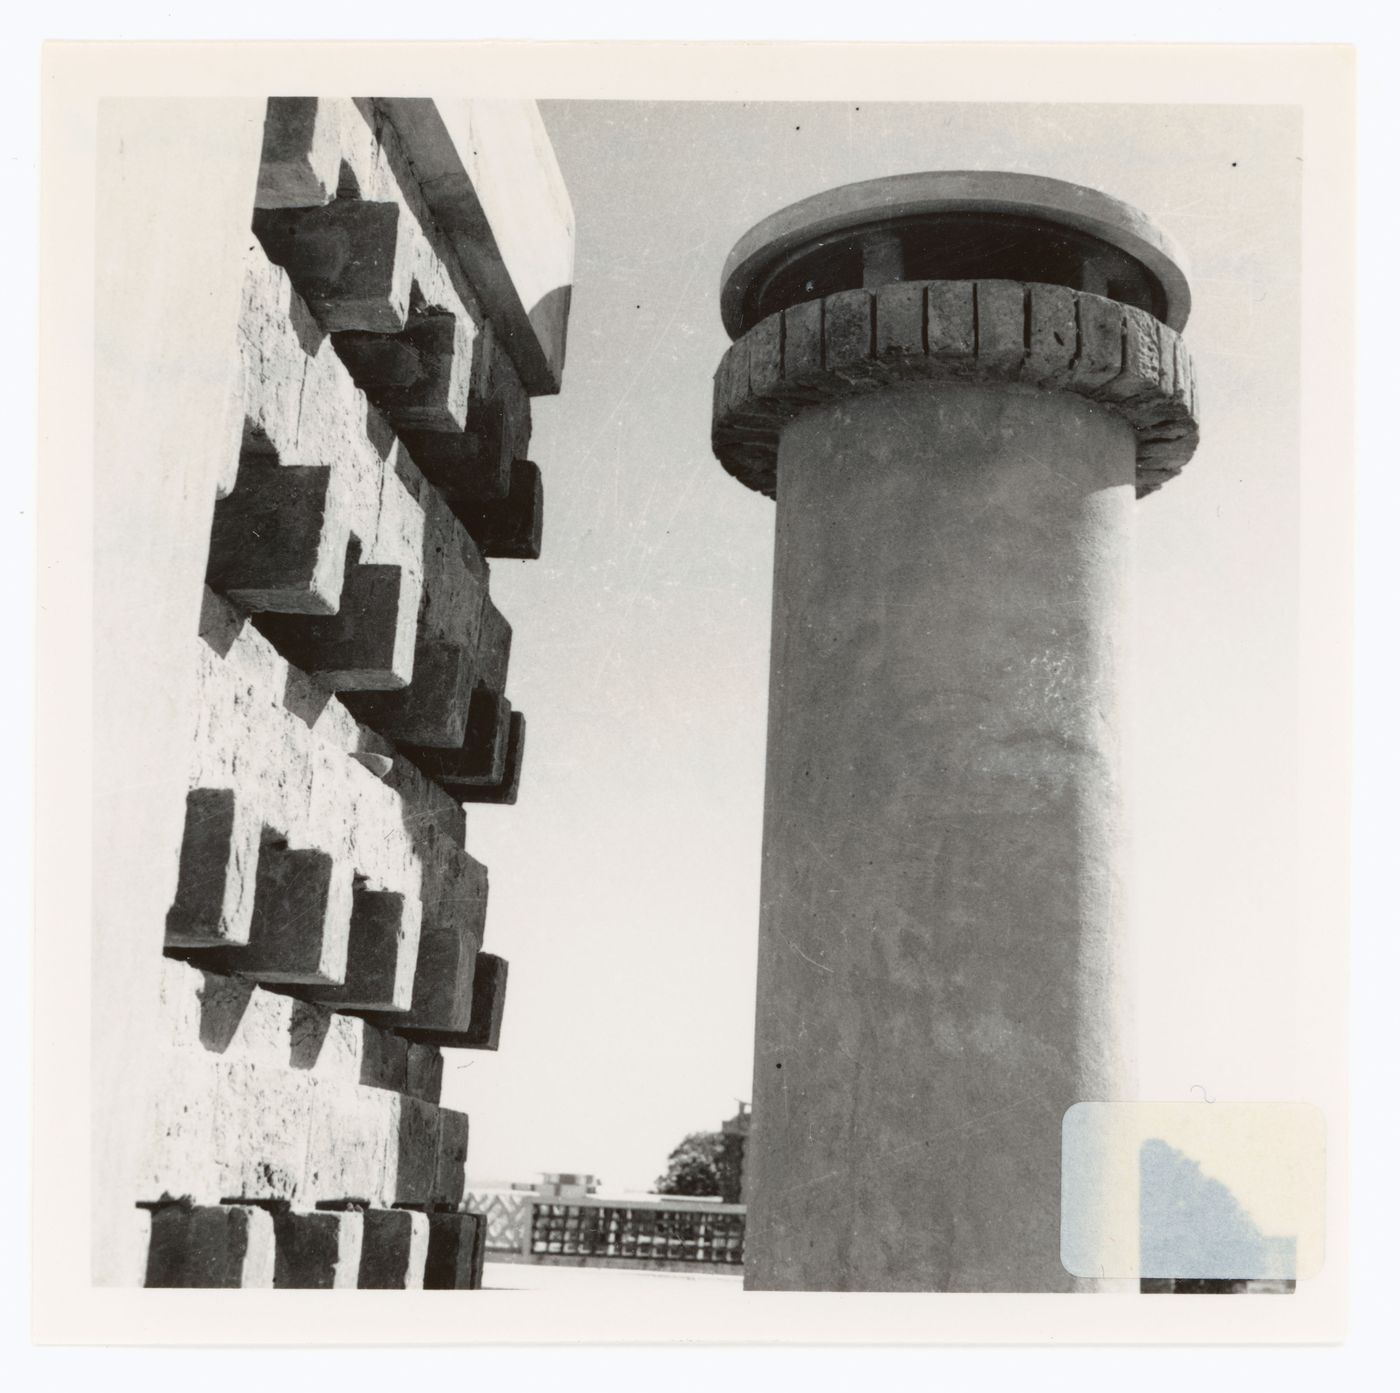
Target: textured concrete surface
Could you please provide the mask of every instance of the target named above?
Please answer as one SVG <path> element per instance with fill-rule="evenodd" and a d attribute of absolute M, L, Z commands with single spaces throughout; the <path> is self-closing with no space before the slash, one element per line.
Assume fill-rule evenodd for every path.
<path fill-rule="evenodd" d="M 474 1213 L 436 1212 L 429 1215 L 429 1245 L 424 1277 L 424 1289 L 478 1289 L 482 1285 L 486 1227 L 484 1217 Z"/>
<path fill-rule="evenodd" d="M 468 274 L 481 289 L 490 318 L 502 325 L 522 379 L 533 395 L 557 392 L 562 376 L 573 269 L 574 223 L 572 207 L 546 131 L 534 102 L 496 99 L 429 102 L 418 98 L 387 98 L 379 101 L 415 170 L 429 204 Z"/>
<path fill-rule="evenodd" d="M 274 1285 L 276 1250 L 273 1220 L 268 1213 L 249 1206 L 210 1206 L 202 1207 L 162 1206 L 152 1214 L 145 1286 L 154 1287 L 266 1288 Z"/>
<path fill-rule="evenodd" d="M 230 149 L 181 159 L 228 174 L 229 197 L 200 203 L 204 243 L 169 247 L 152 220 L 159 177 L 129 152 L 142 140 L 118 122 L 104 148 L 106 205 L 124 258 L 158 247 L 161 272 L 138 278 L 147 304 L 110 279 L 102 288 L 103 345 L 123 345 L 147 394 L 117 372 L 102 381 L 102 429 L 113 459 L 155 481 L 156 493 L 108 483 L 109 520 L 154 544 L 106 558 L 122 664 L 148 665 L 157 685 L 105 674 L 123 712 L 161 743 L 144 767 L 184 800 L 164 810 L 172 835 L 148 838 L 136 858 L 165 908 L 142 921 L 148 954 L 112 953 L 102 993 L 146 1003 L 121 1068 L 142 1085 L 111 1091 L 132 1100 L 98 1190 L 101 1279 L 268 1285 L 273 1276 L 264 1218 L 277 1215 L 277 1285 L 322 1286 L 422 1285 L 428 1225 L 375 1222 L 376 1251 L 365 1265 L 363 1209 L 455 1204 L 462 1195 L 468 1119 L 439 1105 L 443 1061 L 435 1040 L 394 1033 L 400 1025 L 441 1033 L 467 1048 L 487 899 L 486 869 L 467 853 L 462 793 L 419 765 L 455 758 L 467 795 L 500 800 L 518 786 L 523 723 L 504 696 L 512 631 L 489 597 L 490 569 L 464 518 L 501 554 L 537 553 L 543 498 L 538 469 L 527 461 L 530 402 L 509 338 L 536 325 L 528 312 L 503 325 L 457 257 L 453 194 L 439 186 L 431 199 L 393 124 L 374 101 L 277 100 L 234 108 L 209 126 Z M 150 384 L 181 382 L 202 416 L 155 408 L 183 429 L 133 462 L 132 427 L 151 418 Z M 153 304 L 169 319 L 180 355 L 152 355 Z M 125 906 L 123 876 L 110 861 L 99 877 L 99 900 Z M 152 589 L 129 562 L 179 553 Z M 131 643 L 122 607 L 139 594 L 147 624 Z M 540 322 L 561 331 L 568 297 L 543 305 Z M 112 808 L 148 833 L 153 819 L 117 796 Z M 479 1282 L 469 1251 L 453 1286 Z M 142 108 L 150 139 L 169 122 Z M 500 259 L 488 225 L 480 253 Z M 199 258 L 221 257 L 217 277 Z"/>
<path fill-rule="evenodd" d="M 364 1216 L 358 1212 L 308 1212 L 282 1211 L 274 1215 L 275 1255 L 274 1286 L 280 1288 L 313 1289 L 352 1289 L 358 1286 L 364 1233 Z"/>
<path fill-rule="evenodd" d="M 99 115 L 96 214 L 104 252 L 96 267 L 96 449 L 92 506 L 95 519 L 93 589 L 94 691 L 100 694 L 93 748 L 92 982 L 92 1043 L 93 1272 L 96 1282 L 122 1281 L 133 1271 L 131 1214 L 140 1159 L 134 1122 L 154 1105 L 152 1072 L 141 1065 L 152 1046 L 162 926 L 176 888 L 197 682 L 189 664 L 189 637 L 197 627 L 205 553 L 218 481 L 236 467 L 239 427 L 236 395 L 230 391 L 230 347 L 236 336 L 249 208 L 256 184 L 264 104 L 238 100 L 204 104 L 200 121 L 170 122 L 168 102 L 155 99 L 105 103 Z M 72 1107 L 61 1094 L 40 1095 L 36 1109 Z M 119 745 L 102 737 L 115 728 L 125 735 Z M 52 816 L 63 822 L 71 812 L 67 802 Z M 36 1047 L 48 1048 L 43 1027 Z"/>
<path fill-rule="evenodd" d="M 1196 376 L 1191 356 L 1177 333 L 1141 309 L 1061 286 L 998 280 L 892 282 L 872 290 L 852 289 L 791 305 L 763 319 L 729 347 L 715 374 L 712 445 L 721 463 L 745 485 L 774 496 L 778 443 L 785 425 L 810 406 L 906 382 L 986 381 L 1070 391 L 1127 420 L 1136 431 L 1137 495 L 1148 495 L 1178 474 L 1194 453 L 1199 436 Z"/>
<path fill-rule="evenodd" d="M 363 1233 L 358 1285 L 362 1289 L 422 1289 L 424 1269 L 427 1257 L 429 1224 L 427 1214 L 404 1209 L 371 1209 L 363 1212 Z"/>
<path fill-rule="evenodd" d="M 1134 496 L 1134 431 L 1126 421 L 1071 394 L 974 384 L 893 388 L 810 409 L 785 429 L 778 452 L 778 512 L 747 1278 L 753 1288 L 912 1290 L 1069 1290 L 1058 1235 L 1060 1117 L 1075 1100 L 1118 1096 L 1123 1084 L 1117 985 L 1121 906 L 1117 707 Z"/>

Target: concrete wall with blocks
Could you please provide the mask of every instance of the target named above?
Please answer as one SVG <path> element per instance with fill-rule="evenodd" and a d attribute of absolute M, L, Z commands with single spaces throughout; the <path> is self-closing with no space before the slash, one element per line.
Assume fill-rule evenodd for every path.
<path fill-rule="evenodd" d="M 515 802 L 521 787 L 526 721 L 507 696 L 512 627 L 491 599 L 491 559 L 538 557 L 543 529 L 543 474 L 528 457 L 532 397 L 560 389 L 574 247 L 571 207 L 533 103 L 275 99 L 262 104 L 113 102 L 104 109 L 99 208 L 107 238 L 98 294 L 97 730 L 95 734 L 93 1255 L 95 1281 L 156 1286 L 472 1287 L 480 1284 L 485 1222 L 463 1205 L 468 1117 L 439 1104 L 444 1049 L 497 1049 L 501 1037 L 508 964 L 484 949 L 489 875 L 469 850 L 465 804 Z M 122 758 L 104 758 L 101 731 L 113 717 L 127 724 Z"/>

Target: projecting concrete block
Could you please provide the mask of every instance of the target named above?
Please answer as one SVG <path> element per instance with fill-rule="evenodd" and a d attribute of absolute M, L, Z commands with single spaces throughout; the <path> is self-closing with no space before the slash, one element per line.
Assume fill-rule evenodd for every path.
<path fill-rule="evenodd" d="M 213 1133 L 213 1153 L 218 1173 L 219 1197 L 226 1201 L 280 1200 L 296 1203 L 306 1191 L 308 1154 L 312 1131 L 313 1111 L 318 1098 L 318 1082 L 301 1072 L 241 1061 L 215 1065 L 217 1077 Z"/>
<path fill-rule="evenodd" d="M 364 1230 L 363 1214 L 349 1210 L 333 1212 L 319 1211 L 307 1212 L 283 1211 L 274 1215 L 275 1253 L 274 1286 L 278 1288 L 307 1289 L 331 1289 L 354 1288 L 358 1285 Z"/>
<path fill-rule="evenodd" d="M 423 1206 L 433 1199 L 437 1171 L 440 1109 L 435 1105 L 405 1094 L 380 1094 L 388 1100 L 393 1118 L 393 1135 L 387 1157 L 386 1186 L 388 1200 L 397 1205 Z"/>
<path fill-rule="evenodd" d="M 275 1244 L 272 1216 L 257 1207 L 232 1205 L 192 1207 L 165 1205 L 154 1210 L 145 1282 L 146 1287 L 243 1288 L 272 1287 L 274 1278 Z"/>
<path fill-rule="evenodd" d="M 1038 284 L 1028 288 L 1029 306 L 1026 324 L 1027 351 L 1020 378 L 1048 387 L 1060 386 L 1070 379 L 1078 348 L 1077 294 L 1064 286 Z"/>
<path fill-rule="evenodd" d="M 466 1030 L 470 1020 L 475 957 L 483 936 L 489 885 L 485 867 L 442 836 L 428 831 L 419 847 L 424 860 L 423 919 L 411 1010 L 405 1016 L 380 1016 L 375 1022 L 414 1037 L 410 1028 L 453 1031 Z"/>
<path fill-rule="evenodd" d="M 512 628 L 487 594 L 483 609 L 476 667 L 478 685 L 496 693 L 504 693 L 507 677 L 512 639 Z"/>
<path fill-rule="evenodd" d="M 279 843 L 264 844 L 260 857 L 251 928 L 246 948 L 228 951 L 226 961 L 236 971 L 261 981 L 339 986 L 344 980 L 353 894 L 349 874 L 337 866 L 329 854 L 313 849 L 292 849 Z"/>
<path fill-rule="evenodd" d="M 478 953 L 473 984 L 472 1015 L 467 1034 L 467 1048 L 498 1050 L 504 1012 L 509 965 L 507 961 L 491 953 Z"/>
<path fill-rule="evenodd" d="M 880 286 L 876 292 L 876 353 L 882 359 L 922 357 L 925 351 L 925 286 L 921 283 L 896 280 Z M 771 355 L 764 355 L 771 361 Z"/>
<path fill-rule="evenodd" d="M 496 787 L 506 776 L 511 716 L 511 705 L 499 694 L 479 685 L 472 695 L 464 740 L 460 748 L 451 750 L 428 746 L 406 745 L 403 750 L 428 777 L 456 795 L 459 787 Z"/>
<path fill-rule="evenodd" d="M 333 123 L 327 120 L 326 104 L 314 98 L 273 98 L 268 100 L 255 206 L 262 208 L 300 207 L 322 204 L 334 196 L 339 174 L 339 150 Z"/>
<path fill-rule="evenodd" d="M 538 559 L 541 551 L 544 498 L 541 473 L 538 466 L 529 460 L 517 459 L 512 462 L 509 488 L 505 498 L 486 501 L 476 506 L 458 505 L 458 514 L 486 556 L 513 559 Z"/>
<path fill-rule="evenodd" d="M 467 425 L 475 327 L 468 318 L 436 306 L 414 305 L 402 332 L 394 336 L 357 333 L 336 334 L 332 342 L 359 386 L 399 433 L 421 432 L 460 434 Z"/>
<path fill-rule="evenodd" d="M 227 788 L 197 788 L 188 792 L 176 894 L 166 919 L 166 945 L 173 947 L 220 946 L 247 943 L 251 925 L 261 824 L 248 799 Z"/>
<path fill-rule="evenodd" d="M 359 1083 L 365 1086 L 402 1092 L 408 1090 L 408 1042 L 400 1036 L 366 1023 L 364 1029 L 364 1045 Z"/>
<path fill-rule="evenodd" d="M 467 803 L 514 804 L 518 797 L 525 744 L 525 718 L 521 712 L 511 712 L 503 772 L 499 781 L 493 784 L 469 785 L 459 783 L 452 785 L 452 793 Z"/>
<path fill-rule="evenodd" d="M 344 984 L 336 988 L 310 988 L 317 998 L 343 1010 L 404 1011 L 411 1005 L 414 975 L 421 929 L 422 904 L 418 898 L 356 886 L 354 892 Z"/>
<path fill-rule="evenodd" d="M 977 361 L 984 371 L 989 369 L 1010 375 L 1027 356 L 1028 290 L 1018 282 L 990 280 L 978 282 L 976 288 Z"/>
<path fill-rule="evenodd" d="M 347 565 L 337 613 L 329 616 L 264 616 L 258 625 L 286 658 L 330 690 L 398 690 L 407 686 L 412 677 L 420 587 L 397 565 Z"/>
<path fill-rule="evenodd" d="M 252 225 L 269 259 L 286 270 L 295 288 L 325 332 L 360 330 L 396 333 L 404 328 L 411 286 L 411 263 L 401 252 L 401 210 L 397 204 L 341 197 L 319 207 L 258 209 Z"/>
<path fill-rule="evenodd" d="M 439 1135 L 435 1176 L 431 1198 L 434 1203 L 456 1205 L 461 1201 L 465 1192 L 465 1167 L 468 1153 L 469 1127 L 468 1115 L 451 1109 L 439 1108 Z"/>
<path fill-rule="evenodd" d="M 363 1212 L 363 1236 L 358 1285 L 361 1289 L 422 1289 L 429 1241 L 429 1222 L 427 1214 L 403 1209 L 371 1209 Z"/>
<path fill-rule="evenodd" d="M 475 957 L 470 1020 L 466 1028 L 444 1029 L 407 1025 L 400 1027 L 401 1034 L 417 1042 L 452 1048 L 494 1050 L 498 1049 L 503 1020 L 509 963 L 493 954 L 478 952 Z"/>
<path fill-rule="evenodd" d="M 443 1071 L 443 1059 L 440 1049 L 436 1046 L 407 1040 L 407 1085 L 405 1091 L 428 1102 L 436 1103 L 440 1102 Z"/>
<path fill-rule="evenodd" d="M 369 697 L 349 696 L 347 703 L 359 719 L 385 736 L 399 743 L 454 746 L 465 737 L 473 680 L 473 648 L 464 643 L 420 636 L 415 653 L 413 681 L 406 690 Z"/>
<path fill-rule="evenodd" d="M 349 536 L 348 525 L 333 495 L 330 469 L 322 466 L 283 466 L 265 458 L 244 456 L 233 491 L 215 504 L 207 577 L 209 586 L 249 610 L 331 615 L 339 608 Z"/>
<path fill-rule="evenodd" d="M 429 1243 L 424 1279 L 424 1289 L 479 1289 L 481 1285 L 485 1243 L 485 1221 L 482 1215 L 471 1213 L 437 1212 L 429 1214 Z"/>
<path fill-rule="evenodd" d="M 415 463 L 448 502 L 458 506 L 467 506 L 484 499 L 503 498 L 509 489 L 513 450 L 499 415 L 484 405 L 469 415 L 468 428 L 459 432 L 431 432 L 409 429 L 404 432 L 403 441 Z"/>
<path fill-rule="evenodd" d="M 976 287 L 974 282 L 934 281 L 927 286 L 927 329 L 928 351 L 931 358 L 957 364 L 976 363 L 977 323 L 974 299 Z"/>

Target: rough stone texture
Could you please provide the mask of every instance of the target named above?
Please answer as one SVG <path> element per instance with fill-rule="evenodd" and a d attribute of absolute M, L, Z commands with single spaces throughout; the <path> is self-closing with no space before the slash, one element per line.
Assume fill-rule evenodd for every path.
<path fill-rule="evenodd" d="M 328 1080 L 318 1081 L 312 1100 L 304 1190 L 305 1203 L 331 1200 L 364 1203 L 383 1202 L 387 1197 L 385 1168 L 396 1141 L 395 1094 Z"/>
<path fill-rule="evenodd" d="M 363 1236 L 358 1284 L 361 1289 L 422 1289 L 429 1239 L 429 1222 L 427 1214 L 405 1209 L 371 1209 L 363 1212 Z"/>
<path fill-rule="evenodd" d="M 472 1213 L 434 1212 L 429 1215 L 430 1234 L 423 1288 L 431 1290 L 480 1289 L 485 1246 L 485 1221 L 483 1215 Z"/>
<path fill-rule="evenodd" d="M 1133 504 L 1135 433 L 1127 420 L 1078 395 L 970 381 L 903 384 L 809 408 L 784 430 L 778 452 L 774 614 L 746 1284 L 758 1288 L 873 1290 L 1069 1290 L 1074 1282 L 1059 1263 L 1059 1133 L 1064 1108 L 1081 1099 L 1116 1096 L 1123 1085 L 1116 1008 L 1121 898 L 1117 702 Z"/>
<path fill-rule="evenodd" d="M 273 1223 L 270 1214 L 251 1206 L 196 1206 L 164 1205 L 156 1209 L 151 1220 L 151 1235 L 145 1286 L 155 1288 L 186 1287 L 244 1288 L 271 1287 L 274 1279 L 275 1247 Z"/>
<path fill-rule="evenodd" d="M 779 443 L 784 426 L 813 404 L 839 400 L 901 382 L 1011 381 L 1071 392 L 1128 421 L 1136 435 L 1136 492 L 1143 497 L 1177 474 L 1194 452 L 1198 438 L 1195 370 L 1178 334 L 1142 310 L 1064 287 L 987 280 L 964 282 L 896 282 L 873 291 L 851 290 L 790 307 L 756 325 L 730 347 L 716 372 L 712 442 L 721 463 L 746 485 L 774 497 Z"/>
<path fill-rule="evenodd" d="M 340 1289 L 358 1287 L 365 1219 L 361 1213 L 352 1211 L 329 1212 L 323 1211 L 302 1212 L 282 1211 L 274 1215 L 276 1254 L 273 1286 L 280 1288 L 307 1289 Z"/>
<path fill-rule="evenodd" d="M 260 1063 L 222 1062 L 212 1065 L 213 1151 L 218 1199 L 231 1201 L 284 1200 L 295 1203 L 318 1192 L 315 1174 L 308 1175 L 308 1153 L 335 1148 L 327 1139 L 313 1137 L 313 1119 L 323 1091 L 316 1080 L 303 1073 L 282 1070 Z"/>

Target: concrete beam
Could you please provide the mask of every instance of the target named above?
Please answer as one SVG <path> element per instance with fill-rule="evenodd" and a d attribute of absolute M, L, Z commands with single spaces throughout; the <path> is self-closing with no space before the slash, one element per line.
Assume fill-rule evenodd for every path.
<path fill-rule="evenodd" d="M 422 1290 L 429 1242 L 429 1222 L 427 1214 L 404 1209 L 369 1208 L 363 1212 L 363 1235 L 358 1285 L 362 1289 Z"/>
<path fill-rule="evenodd" d="M 272 1216 L 253 1206 L 202 1206 L 160 1205 L 153 1210 L 145 1284 L 149 1288 L 269 1288 L 274 1285 L 275 1240 Z"/>
<path fill-rule="evenodd" d="M 244 608 L 297 614 L 334 615 L 340 604 L 349 535 L 347 520 L 335 503 L 331 490 L 331 469 L 321 466 L 281 466 L 273 459 L 244 454 L 234 490 L 215 505 L 207 574 L 208 584 Z"/>
<path fill-rule="evenodd" d="M 530 460 L 516 459 L 512 465 L 508 492 L 504 498 L 486 501 L 475 507 L 459 506 L 458 514 L 486 556 L 522 560 L 538 559 L 541 552 L 544 498 L 541 470 Z"/>
<path fill-rule="evenodd" d="M 458 1205 L 465 1194 L 465 1167 L 468 1155 L 469 1119 L 467 1114 L 445 1108 L 439 1108 L 439 1139 L 432 1196 L 434 1204 Z"/>
<path fill-rule="evenodd" d="M 330 690 L 400 690 L 412 681 L 419 599 L 418 586 L 406 590 L 403 569 L 395 565 L 367 565 L 354 562 L 346 566 L 337 612 L 320 618 L 269 614 L 258 625 L 290 661 Z"/>
<path fill-rule="evenodd" d="M 358 886 L 354 887 L 344 983 L 336 987 L 310 989 L 315 998 L 339 1010 L 402 1011 L 410 1006 L 421 927 L 422 906 L 419 897 Z"/>
<path fill-rule="evenodd" d="M 195 788 L 188 792 L 175 899 L 166 917 L 166 945 L 173 947 L 216 947 L 247 943 L 251 926 L 262 823 L 248 800 L 232 789 Z"/>
<path fill-rule="evenodd" d="M 558 392 L 563 369 L 573 270 L 574 223 L 571 205 L 537 106 L 531 101 L 386 99 L 376 101 L 392 123 L 421 184 L 426 202 L 482 302 L 488 318 L 496 324 L 524 383 L 532 396 Z"/>
<path fill-rule="evenodd" d="M 285 1210 L 273 1214 L 276 1249 L 274 1287 L 288 1289 L 333 1289 L 356 1288 L 359 1284 L 365 1221 L 361 1213 L 347 1210 L 335 1212 L 321 1211 L 300 1212 Z"/>
<path fill-rule="evenodd" d="M 410 259 L 402 252 L 399 205 L 393 202 L 371 202 L 356 198 L 338 198 L 324 205 L 256 210 L 252 227 L 269 259 L 286 270 L 295 288 L 325 332 L 356 330 L 396 333 L 405 328 L 412 280 Z"/>
<path fill-rule="evenodd" d="M 430 1290 L 480 1289 L 485 1247 L 485 1218 L 477 1213 L 434 1212 L 429 1215 L 429 1246 L 424 1278 L 424 1288 Z"/>

